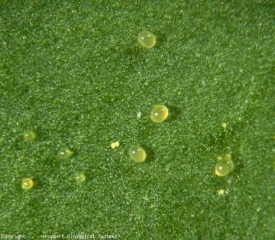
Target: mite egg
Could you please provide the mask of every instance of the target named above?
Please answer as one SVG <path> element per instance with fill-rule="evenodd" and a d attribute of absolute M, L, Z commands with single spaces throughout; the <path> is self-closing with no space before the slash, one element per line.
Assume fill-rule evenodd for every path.
<path fill-rule="evenodd" d="M 167 119 L 169 112 L 167 107 L 163 105 L 157 105 L 152 111 L 150 117 L 153 122 L 160 123 Z"/>
<path fill-rule="evenodd" d="M 74 153 L 73 151 L 67 148 L 63 148 L 59 150 L 58 155 L 59 157 L 65 159 L 71 157 Z"/>
<path fill-rule="evenodd" d="M 136 162 L 144 162 L 146 157 L 146 153 L 144 149 L 141 147 L 137 145 L 134 145 L 130 147 L 129 152 L 130 158 Z"/>
<path fill-rule="evenodd" d="M 24 178 L 22 182 L 22 188 L 28 190 L 32 188 L 34 184 L 33 180 L 30 178 Z"/>
<path fill-rule="evenodd" d="M 142 46 L 146 48 L 150 48 L 154 47 L 154 46 L 156 43 L 156 38 L 153 34 L 148 31 L 143 31 L 139 33 L 138 37 L 138 41 Z"/>
<path fill-rule="evenodd" d="M 24 132 L 24 138 L 26 141 L 30 141 L 36 139 L 37 135 L 35 131 L 31 130 L 28 130 Z"/>
<path fill-rule="evenodd" d="M 232 159 L 231 161 L 231 157 L 230 154 L 226 154 L 224 158 L 221 158 L 221 159 L 217 161 L 215 168 L 215 171 L 216 175 L 221 176 L 225 176 L 229 174 L 229 173 L 233 171 L 234 165 Z"/>
<path fill-rule="evenodd" d="M 75 178 L 75 179 L 77 183 L 81 183 L 85 181 L 86 179 L 86 177 L 84 173 L 80 172 L 78 173 L 76 173 Z"/>

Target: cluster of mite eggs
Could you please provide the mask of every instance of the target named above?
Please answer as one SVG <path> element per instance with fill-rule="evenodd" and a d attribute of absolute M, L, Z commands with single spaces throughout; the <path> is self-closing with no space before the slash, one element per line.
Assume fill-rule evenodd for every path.
<path fill-rule="evenodd" d="M 232 172 L 234 166 L 230 154 L 227 154 L 223 157 L 218 157 L 217 162 L 215 167 L 215 171 L 216 175 L 221 176 L 225 176 Z M 164 121 L 168 118 L 169 112 L 168 108 L 163 105 L 156 105 L 153 109 L 150 115 L 151 120 L 156 123 L 160 123 Z M 144 162 L 146 158 L 146 152 L 140 145 L 134 145 L 129 148 L 129 155 L 132 160 L 139 163 Z M 75 153 L 71 149 L 63 148 L 58 151 L 58 156 L 63 159 L 66 159 L 72 156 Z M 25 178 L 22 182 L 22 188 L 27 189 L 31 189 L 35 184 L 32 178 Z M 35 131 L 29 130 L 24 133 L 24 137 L 26 141 L 30 141 L 36 139 L 37 135 Z M 75 180 L 77 183 L 81 183 L 85 181 L 86 177 L 83 172 L 79 172 L 75 174 Z M 118 141 L 111 144 L 111 148 L 115 149 L 120 145 Z"/>
<path fill-rule="evenodd" d="M 217 158 L 217 162 L 215 167 L 215 171 L 216 175 L 221 176 L 225 176 L 232 172 L 234 166 L 229 153 L 223 157 L 225 158 L 219 157 Z M 156 123 L 160 123 L 166 120 L 168 116 L 169 112 L 167 107 L 163 105 L 156 105 L 152 111 L 150 117 L 151 120 Z M 138 41 L 140 45 L 146 48 L 151 48 L 155 46 L 156 42 L 156 36 L 148 31 L 141 31 L 138 36 Z M 136 162 L 144 162 L 146 158 L 146 152 L 141 146 L 137 145 L 132 145 L 129 150 L 129 155 L 132 160 Z M 59 149 L 58 156 L 64 159 L 71 157 L 74 153 L 73 151 L 67 148 Z M 30 178 L 25 178 L 22 182 L 22 188 L 29 190 L 29 189 L 33 188 L 35 184 L 34 180 Z M 30 141 L 36 139 L 37 135 L 35 131 L 29 130 L 24 133 L 24 137 L 26 141 Z M 77 183 L 81 183 L 85 181 L 86 177 L 83 172 L 79 172 L 75 174 L 75 180 Z M 119 147 L 119 142 L 111 143 L 111 147 L 114 149 Z"/>

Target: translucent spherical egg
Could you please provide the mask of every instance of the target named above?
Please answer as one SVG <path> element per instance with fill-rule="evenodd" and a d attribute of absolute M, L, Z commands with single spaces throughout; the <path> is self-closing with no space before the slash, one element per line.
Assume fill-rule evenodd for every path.
<path fill-rule="evenodd" d="M 34 183 L 32 179 L 30 178 L 24 178 L 22 182 L 22 188 L 27 190 L 31 189 L 34 185 Z"/>
<path fill-rule="evenodd" d="M 145 150 L 141 147 L 137 145 L 134 145 L 130 147 L 129 152 L 130 158 L 136 162 L 144 162 L 146 158 L 146 154 Z"/>
<path fill-rule="evenodd" d="M 156 39 L 155 35 L 148 31 L 143 31 L 139 33 L 138 37 L 138 41 L 142 46 L 146 48 L 150 48 L 154 47 L 154 46 L 156 43 Z"/>
<path fill-rule="evenodd" d="M 36 139 L 37 135 L 36 131 L 30 130 L 28 130 L 24 132 L 24 138 L 26 141 L 30 141 Z"/>
<path fill-rule="evenodd" d="M 75 179 L 77 183 L 81 183 L 85 181 L 86 179 L 86 177 L 84 173 L 80 172 L 79 172 L 75 174 Z"/>
<path fill-rule="evenodd" d="M 216 175 L 221 176 L 225 176 L 229 174 L 229 173 L 233 171 L 234 165 L 232 159 L 231 161 L 231 157 L 228 153 L 226 156 L 225 154 L 225 157 L 218 161 L 217 162 L 215 167 L 215 171 Z"/>
<path fill-rule="evenodd" d="M 73 151 L 67 148 L 63 148 L 59 150 L 58 155 L 59 157 L 65 159 L 71 157 L 74 153 Z"/>
<path fill-rule="evenodd" d="M 169 112 L 167 107 L 163 105 L 157 105 L 152 111 L 150 117 L 153 122 L 160 123 L 167 119 Z"/>

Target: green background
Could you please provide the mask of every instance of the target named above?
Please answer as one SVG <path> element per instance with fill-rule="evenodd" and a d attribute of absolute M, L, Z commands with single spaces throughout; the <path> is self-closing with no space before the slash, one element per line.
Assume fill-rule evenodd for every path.
<path fill-rule="evenodd" d="M 115 235 L 121 239 L 275 239 L 275 133 L 274 129 L 275 59 L 275 2 L 271 0 L 245 1 L 156 1 L 68 1 L 2 0 L 0 4 L 0 127 L 0 188 L 0 234 L 25 234 L 27 239 L 41 239 L 43 234 L 94 234 L 97 240 L 105 234 Z M 226 177 L 218 177 L 213 172 L 217 156 L 231 154 L 236 169 Z M 150 122 L 150 113 L 155 104 L 165 104 L 170 110 L 170 119 L 160 124 Z M 138 45 L 137 34 L 146 29 L 157 35 L 157 45 L 151 49 L 145 49 Z M 129 158 L 128 149 L 132 144 L 140 144 L 146 151 L 148 156 L 145 163 L 135 163 Z M 68 159 L 61 159 L 56 155 L 62 146 L 75 150 L 75 155 Z M 24 177 L 34 178 L 36 186 L 29 191 L 21 189 L 21 182 Z M 25 142 L 22 134 L 29 129 L 36 129 L 38 136 L 35 141 Z M 81 184 L 75 183 L 74 176 L 77 171 L 84 171 L 88 180 Z M 117 140 L 121 146 L 113 151 L 109 145 Z M 226 129 L 222 129 L 221 123 L 227 123 Z M 219 189 L 226 192 L 222 195 L 218 194 Z"/>

